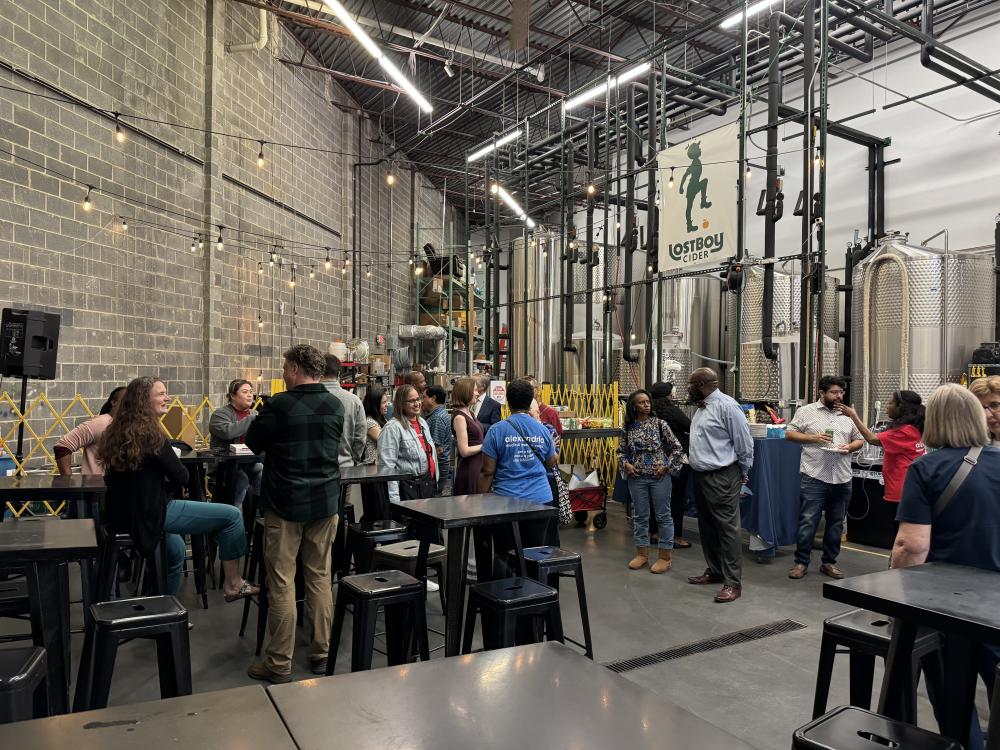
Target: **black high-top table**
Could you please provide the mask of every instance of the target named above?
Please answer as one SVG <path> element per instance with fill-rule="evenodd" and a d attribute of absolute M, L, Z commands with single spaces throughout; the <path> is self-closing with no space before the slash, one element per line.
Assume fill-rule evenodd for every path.
<path fill-rule="evenodd" d="M 0 476 L 0 511 L 7 502 L 42 501 L 57 501 L 71 507 L 76 518 L 89 518 L 95 516 L 95 507 L 104 496 L 106 489 L 103 476 L 82 475 L 78 474 L 67 477 L 50 474 L 30 474 L 19 476 Z"/>
<path fill-rule="evenodd" d="M 447 556 L 446 593 L 447 604 L 445 656 L 459 655 L 464 609 L 464 583 L 469 535 L 473 527 L 511 524 L 521 574 L 525 570 L 519 522 L 555 518 L 558 510 L 551 506 L 494 494 L 477 494 L 449 497 L 437 497 L 399 502 L 393 505 L 393 511 L 424 529 L 418 561 L 418 571 L 425 567 L 428 548 L 428 532 L 446 531 Z M 507 550 L 499 550 L 499 554 L 505 555 Z"/>
<path fill-rule="evenodd" d="M 891 718 L 913 722 L 906 696 L 910 693 L 911 675 L 911 655 L 918 627 L 924 626 L 951 635 L 944 677 L 946 699 L 939 701 L 940 729 L 942 734 L 967 746 L 977 677 L 974 665 L 974 651 L 977 643 L 1000 644 L 1000 573 L 986 570 L 944 563 L 929 563 L 912 567 L 888 570 L 826 583 L 824 587 L 824 597 L 895 618 L 886 666 L 886 673 L 879 702 L 879 712 Z"/>
<path fill-rule="evenodd" d="M 70 631 L 68 562 L 88 560 L 96 555 L 98 548 L 93 519 L 70 520 L 50 517 L 6 521 L 0 525 L 0 566 L 17 566 L 25 569 L 31 609 L 31 627 L 34 645 L 46 648 L 49 709 L 52 714 L 66 713 L 69 707 L 70 657 Z"/>
<path fill-rule="evenodd" d="M 561 644 L 549 642 L 273 686 L 266 689 L 300 750 L 325 750 L 333 746 L 362 750 L 405 747 L 411 750 L 547 748 L 657 750 L 752 750 L 751 746 L 649 690 L 606 669 Z"/>

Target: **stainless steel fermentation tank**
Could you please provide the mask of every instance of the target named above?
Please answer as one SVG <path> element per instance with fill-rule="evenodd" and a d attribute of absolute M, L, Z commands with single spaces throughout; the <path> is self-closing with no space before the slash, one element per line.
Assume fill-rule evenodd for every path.
<path fill-rule="evenodd" d="M 778 351 L 777 359 L 768 359 L 764 355 L 762 344 L 762 325 L 764 298 L 764 268 L 748 267 L 745 271 L 745 282 L 742 299 L 740 334 L 740 394 L 744 400 L 779 402 L 788 402 L 797 399 L 800 356 L 799 332 L 802 326 L 800 304 L 801 279 L 799 275 L 775 268 L 772 301 L 772 339 Z M 835 277 L 827 276 L 823 307 L 824 358 L 821 373 L 840 373 L 838 340 L 839 332 L 838 298 L 835 291 L 838 281 Z M 735 329 L 735 299 L 731 294 L 727 302 L 727 313 L 731 331 Z"/>
<path fill-rule="evenodd" d="M 939 384 L 958 380 L 978 343 L 993 339 L 995 283 L 992 252 L 949 252 L 911 244 L 905 235 L 893 234 L 881 241 L 876 251 L 857 266 L 853 275 L 852 376 L 854 398 L 862 418 L 870 423 L 876 418 L 875 402 L 884 405 L 895 389 L 911 389 L 926 399 Z"/>

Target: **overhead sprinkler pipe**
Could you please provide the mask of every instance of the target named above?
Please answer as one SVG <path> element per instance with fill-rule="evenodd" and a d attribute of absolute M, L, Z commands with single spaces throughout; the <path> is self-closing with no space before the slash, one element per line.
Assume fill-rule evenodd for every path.
<path fill-rule="evenodd" d="M 573 195 L 574 186 L 573 182 L 575 155 L 574 141 L 568 139 L 565 148 L 565 168 L 562 173 L 562 201 L 561 208 L 563 219 L 565 249 L 564 258 L 564 281 L 563 336 L 562 349 L 564 353 L 578 353 L 578 348 L 572 343 L 573 339 L 575 298 L 574 297 L 574 267 L 577 257 L 577 245 L 574 218 L 575 201 Z"/>
<path fill-rule="evenodd" d="M 647 93 L 647 115 L 646 119 L 647 141 L 647 162 L 650 166 L 647 172 L 646 249 L 646 264 L 653 269 L 653 274 L 658 275 L 657 240 L 658 214 L 657 197 L 657 115 L 656 78 L 655 71 L 650 71 Z M 645 383 L 653 383 L 654 349 L 658 349 L 661 343 L 652 339 L 653 302 L 659 282 L 654 283 L 650 279 L 643 289 L 645 298 L 646 354 L 644 365 Z"/>
<path fill-rule="evenodd" d="M 593 292 L 588 290 L 592 287 L 593 271 L 594 264 L 590 263 L 593 255 L 595 196 L 588 195 L 587 200 L 586 223 L 586 247 L 587 261 L 584 265 L 587 275 L 586 285 L 588 292 L 585 296 L 585 374 L 587 383 L 594 383 L 594 338 L 593 334 L 594 322 Z M 597 160 L 597 140 L 594 120 L 592 116 L 588 119 L 587 136 L 587 147 L 588 180 L 591 185 L 595 175 Z"/>

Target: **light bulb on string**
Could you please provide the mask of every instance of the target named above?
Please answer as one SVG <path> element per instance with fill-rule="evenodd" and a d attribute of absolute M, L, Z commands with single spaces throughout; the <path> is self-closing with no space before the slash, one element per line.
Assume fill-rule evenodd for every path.
<path fill-rule="evenodd" d="M 630 339 L 635 341 L 636 335 L 633 331 L 630 335 Z"/>
<path fill-rule="evenodd" d="M 120 219 L 121 225 L 121 229 L 123 232 L 127 232 L 128 228 L 128 222 L 126 218 L 127 217 L 121 216 Z"/>
<path fill-rule="evenodd" d="M 746 168 L 745 174 L 745 178 L 748 182 L 751 179 L 752 175 L 751 166 L 749 162 L 748 161 Z"/>
<path fill-rule="evenodd" d="M 190 251 L 192 254 L 196 252 L 196 243 L 195 239 L 193 239 L 190 247 Z"/>
<path fill-rule="evenodd" d="M 821 155 L 819 148 L 817 148 L 815 153 L 814 160 L 814 168 L 819 169 L 822 165 Z"/>
<path fill-rule="evenodd" d="M 259 151 L 257 158 L 257 168 L 263 168 L 265 163 L 264 153 L 264 149 L 265 141 L 259 141 L 260 146 Z"/>
<path fill-rule="evenodd" d="M 257 382 L 259 383 L 261 382 L 263 377 L 263 373 L 262 372 L 258 374 L 256 378 Z M 262 320 L 261 322 L 261 327 L 262 325 Z"/>
<path fill-rule="evenodd" d="M 92 204 L 90 198 L 93 187 L 89 185 L 87 187 L 87 192 L 85 198 L 83 202 L 83 207 L 84 211 L 89 212 L 92 208 Z"/>
<path fill-rule="evenodd" d="M 371 265 L 369 264 L 367 265 L 366 266 L 366 278 L 370 278 L 371 276 Z"/>
<path fill-rule="evenodd" d="M 264 323 L 261 315 L 259 315 L 258 318 L 258 328 L 262 329 L 264 327 Z M 260 376 L 258 376 L 258 380 L 260 380 Z"/>
<path fill-rule="evenodd" d="M 493 183 L 490 187 L 490 193 L 494 195 L 498 194 L 499 188 L 498 184 L 497 183 Z"/>
<path fill-rule="evenodd" d="M 291 274 L 289 282 L 289 288 L 295 289 L 294 288 L 296 284 L 295 277 L 295 264 L 292 264 L 291 269 Z"/>
<path fill-rule="evenodd" d="M 587 185 L 586 191 L 588 196 L 594 196 L 596 193 L 596 186 L 592 183 Z"/>
<path fill-rule="evenodd" d="M 675 167 L 670 167 L 670 173 L 667 186 L 669 190 L 674 188 L 674 173 Z"/>
<path fill-rule="evenodd" d="M 276 252 L 272 250 L 270 253 L 269 260 L 269 265 L 273 268 L 276 258 Z"/>
<path fill-rule="evenodd" d="M 216 245 L 217 251 L 222 251 L 224 247 L 223 236 L 223 225 L 218 225 L 219 233 Z"/>
<path fill-rule="evenodd" d="M 314 268 L 313 266 L 310 266 L 309 276 L 310 278 L 311 279 L 315 277 L 315 273 Z"/>
<path fill-rule="evenodd" d="M 330 249 L 326 248 L 327 254 L 326 252 L 326 257 L 324 265 L 326 270 L 329 271 L 332 263 L 330 255 Z"/>
<path fill-rule="evenodd" d="M 419 264 L 415 266 L 414 273 L 418 277 L 422 275 L 423 271 L 423 266 Z"/>
<path fill-rule="evenodd" d="M 201 234 L 197 235 L 197 245 L 199 250 L 205 249 L 204 248 L 204 239 Z"/>
<path fill-rule="evenodd" d="M 257 266 L 258 274 L 263 274 L 263 264 L 262 262 L 258 262 Z"/>
<path fill-rule="evenodd" d="M 348 260 L 345 258 L 342 264 L 341 268 L 341 272 L 342 276 L 345 276 L 347 272 L 348 266 Z"/>
<path fill-rule="evenodd" d="M 391 171 L 386 176 L 386 182 L 389 187 L 391 187 L 395 184 L 396 180 L 395 176 Z"/>
<path fill-rule="evenodd" d="M 647 273 L 652 274 L 654 269 L 653 268 L 652 264 L 648 264 L 650 265 L 647 265 Z"/>
<path fill-rule="evenodd" d="M 351 259 L 349 254 L 347 250 L 345 250 L 344 253 L 344 266 L 346 267 L 350 266 L 351 262 Z"/>
<path fill-rule="evenodd" d="M 115 138 L 118 143 L 121 144 L 125 141 L 125 134 L 123 130 L 119 118 L 119 116 L 116 112 L 114 116 L 115 120 Z"/>

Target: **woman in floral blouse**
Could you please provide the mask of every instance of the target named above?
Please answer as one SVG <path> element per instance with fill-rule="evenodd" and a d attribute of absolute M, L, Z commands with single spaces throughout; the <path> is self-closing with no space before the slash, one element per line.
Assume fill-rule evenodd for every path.
<path fill-rule="evenodd" d="M 681 470 L 682 447 L 666 422 L 653 415 L 650 394 L 641 388 L 630 395 L 626 405 L 625 422 L 618 448 L 619 467 L 627 481 L 633 507 L 634 537 L 637 555 L 627 565 L 633 571 L 644 567 L 649 559 L 649 519 L 652 506 L 659 527 L 658 558 L 650 567 L 651 573 L 663 573 L 670 570 L 674 535 L 671 513 L 671 478 Z"/>

